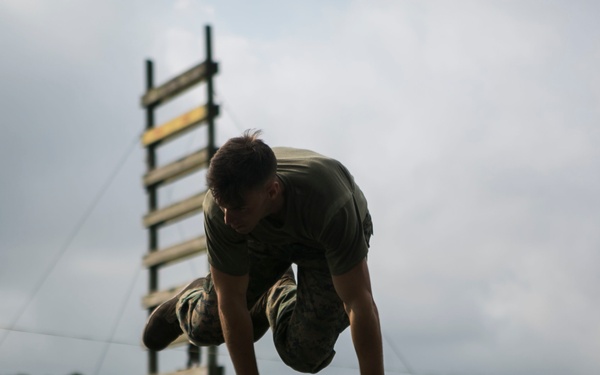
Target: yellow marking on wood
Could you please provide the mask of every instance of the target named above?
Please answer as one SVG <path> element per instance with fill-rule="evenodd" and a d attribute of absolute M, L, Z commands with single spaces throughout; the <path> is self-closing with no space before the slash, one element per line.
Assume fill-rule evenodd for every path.
<path fill-rule="evenodd" d="M 142 139 L 143 146 L 147 146 L 167 138 L 205 119 L 207 114 L 207 109 L 205 105 L 194 109 L 184 114 L 161 125 L 145 132 Z"/>

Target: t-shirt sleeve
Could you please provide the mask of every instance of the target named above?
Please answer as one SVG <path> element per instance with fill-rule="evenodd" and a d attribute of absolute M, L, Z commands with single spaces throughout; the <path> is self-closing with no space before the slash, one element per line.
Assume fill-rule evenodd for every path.
<path fill-rule="evenodd" d="M 223 223 L 222 218 L 217 215 L 205 211 L 204 220 L 205 233 L 207 242 L 208 256 L 209 264 L 224 273 L 237 276 L 246 274 L 249 270 L 249 259 L 247 245 L 245 237 L 237 234 L 233 230 Z"/>
<path fill-rule="evenodd" d="M 326 258 L 332 275 L 339 275 L 344 274 L 366 257 L 368 252 L 368 245 L 364 233 L 362 223 L 354 199 L 351 199 L 334 214 L 325 226 L 320 238 L 320 242 L 324 245 Z"/>

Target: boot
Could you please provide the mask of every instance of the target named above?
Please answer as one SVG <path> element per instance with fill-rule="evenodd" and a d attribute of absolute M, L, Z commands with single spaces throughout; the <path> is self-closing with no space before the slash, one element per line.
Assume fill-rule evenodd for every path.
<path fill-rule="evenodd" d="M 163 303 L 156 308 L 148 318 L 143 334 L 143 343 L 148 349 L 158 351 L 162 350 L 179 337 L 183 332 L 176 314 L 176 306 L 179 299 L 185 292 L 191 289 L 203 288 L 205 278 L 198 278 L 186 286 L 176 295 Z"/>

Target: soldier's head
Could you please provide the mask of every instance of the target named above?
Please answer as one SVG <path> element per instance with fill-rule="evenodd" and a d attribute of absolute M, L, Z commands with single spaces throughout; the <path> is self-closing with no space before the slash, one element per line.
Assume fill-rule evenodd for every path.
<path fill-rule="evenodd" d="M 273 195 L 273 186 L 278 184 L 276 177 L 277 160 L 271 148 L 258 138 L 262 132 L 247 130 L 242 136 L 229 139 L 216 153 L 211 160 L 207 175 L 207 184 L 217 204 L 225 212 L 225 222 L 238 232 L 247 233 L 252 230 L 258 221 L 270 213 Z"/>

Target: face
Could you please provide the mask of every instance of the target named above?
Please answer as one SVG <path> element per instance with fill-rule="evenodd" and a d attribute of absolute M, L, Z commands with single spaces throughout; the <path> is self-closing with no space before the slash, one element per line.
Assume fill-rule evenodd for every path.
<path fill-rule="evenodd" d="M 243 203 L 239 206 L 219 206 L 224 215 L 224 222 L 237 232 L 241 234 L 248 234 L 254 229 L 261 219 L 265 217 L 268 213 L 269 195 L 267 190 L 263 188 L 259 188 L 246 192 L 243 196 Z"/>

